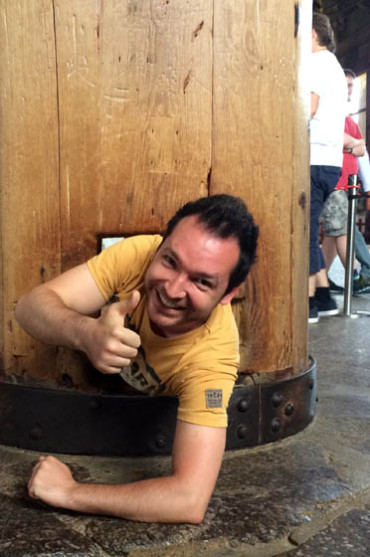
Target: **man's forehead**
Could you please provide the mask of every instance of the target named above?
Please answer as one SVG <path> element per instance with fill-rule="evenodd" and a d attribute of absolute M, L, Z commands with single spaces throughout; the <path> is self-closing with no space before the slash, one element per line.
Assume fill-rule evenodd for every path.
<path fill-rule="evenodd" d="M 173 256 L 190 267 L 211 275 L 217 275 L 226 271 L 229 272 L 236 264 L 240 254 L 239 244 L 237 238 L 231 236 L 227 238 L 221 238 L 214 232 L 207 229 L 200 221 L 188 217 L 179 222 L 170 236 L 168 236 L 162 246 L 162 250 L 170 251 Z"/>
<path fill-rule="evenodd" d="M 197 260 L 193 261 L 197 267 L 197 274 L 201 275 L 204 278 L 210 279 L 219 277 L 219 272 L 215 271 L 216 272 L 210 272 L 208 268 L 202 264 L 202 260 Z M 182 262 L 181 253 L 182 252 L 178 252 L 169 245 L 164 247 L 164 252 L 180 262 Z M 221 262 L 221 257 L 220 260 Z"/>
<path fill-rule="evenodd" d="M 228 237 L 223 238 L 215 231 L 207 227 L 207 225 L 201 221 L 197 215 L 193 215 L 182 218 L 177 224 L 167 239 L 171 245 L 177 244 L 179 240 L 185 245 L 193 246 L 196 245 L 204 245 L 208 243 L 212 243 L 220 245 L 230 246 L 230 244 L 235 244 L 239 247 L 238 239 L 232 235 Z"/>

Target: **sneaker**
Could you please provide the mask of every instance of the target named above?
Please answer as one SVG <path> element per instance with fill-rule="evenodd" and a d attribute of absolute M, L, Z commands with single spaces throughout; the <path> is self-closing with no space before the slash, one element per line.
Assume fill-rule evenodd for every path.
<path fill-rule="evenodd" d="M 328 277 L 329 284 L 330 290 L 338 294 L 345 292 L 343 287 L 338 285 L 335 283 Z"/>
<path fill-rule="evenodd" d="M 308 322 L 311 323 L 317 323 L 319 320 L 318 309 L 316 304 L 316 300 L 314 296 L 310 296 L 309 299 L 309 317 Z"/>
<path fill-rule="evenodd" d="M 318 309 L 316 305 L 313 305 L 315 306 L 309 308 L 309 314 L 308 323 L 317 323 L 319 320 L 319 316 Z"/>
<path fill-rule="evenodd" d="M 362 275 L 359 275 L 359 278 L 355 281 L 354 282 L 354 293 L 359 294 L 361 294 L 370 293 L 370 277 L 366 277 Z M 355 287 L 356 284 L 356 289 Z"/>
<path fill-rule="evenodd" d="M 331 316 L 338 315 L 340 311 L 337 306 L 336 301 L 330 296 L 329 287 L 325 288 L 321 287 L 316 288 L 315 300 L 318 311 L 319 316 Z"/>
<path fill-rule="evenodd" d="M 330 316 L 338 315 L 340 311 L 334 299 L 330 297 L 328 300 L 316 300 L 318 312 L 318 315 L 323 317 Z"/>

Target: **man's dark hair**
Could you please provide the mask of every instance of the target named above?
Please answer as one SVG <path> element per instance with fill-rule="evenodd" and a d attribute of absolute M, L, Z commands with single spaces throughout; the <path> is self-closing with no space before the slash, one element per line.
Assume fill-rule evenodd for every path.
<path fill-rule="evenodd" d="M 344 73 L 346 77 L 349 76 L 353 78 L 354 79 L 356 79 L 356 75 L 354 71 L 350 69 L 343 69 Z"/>
<path fill-rule="evenodd" d="M 329 19 L 325 14 L 319 13 L 313 13 L 313 17 L 312 26 L 317 33 L 318 39 L 320 46 L 325 46 L 330 52 L 334 53 L 336 48 L 334 33 Z"/>
<path fill-rule="evenodd" d="M 243 200 L 235 196 L 224 194 L 219 194 L 211 196 L 205 197 L 187 203 L 177 211 L 167 224 L 166 231 L 164 235 L 164 240 L 171 234 L 179 222 L 186 217 L 192 216 L 196 216 L 201 224 L 209 231 L 214 232 L 216 236 L 224 239 L 234 237 L 238 240 L 240 251 L 239 261 L 231 273 L 228 286 L 226 290 L 225 295 L 244 281 L 250 269 L 256 258 L 256 254 L 258 234 L 258 228 L 254 223 L 253 217 L 247 208 Z"/>

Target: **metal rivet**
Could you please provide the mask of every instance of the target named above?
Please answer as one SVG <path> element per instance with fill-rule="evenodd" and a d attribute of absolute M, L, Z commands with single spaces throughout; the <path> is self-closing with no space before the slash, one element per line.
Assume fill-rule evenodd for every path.
<path fill-rule="evenodd" d="M 292 403 L 288 403 L 285 408 L 285 415 L 287 416 L 291 416 L 293 414 L 294 410 L 294 404 Z"/>
<path fill-rule="evenodd" d="M 158 434 L 155 438 L 155 443 L 158 448 L 164 448 L 164 447 L 166 443 L 164 435 L 160 434 Z"/>
<path fill-rule="evenodd" d="M 247 435 L 248 431 L 247 427 L 244 425 L 239 425 L 237 428 L 237 435 L 240 439 L 244 439 Z"/>
<path fill-rule="evenodd" d="M 283 396 L 281 393 L 277 392 L 275 392 L 272 397 L 272 403 L 275 408 L 279 407 L 282 404 L 283 400 Z"/>
<path fill-rule="evenodd" d="M 309 384 L 309 388 L 312 390 L 314 387 L 314 380 L 312 379 L 310 379 Z"/>
<path fill-rule="evenodd" d="M 278 418 L 273 418 L 273 419 L 271 423 L 271 428 L 274 433 L 275 433 L 279 431 L 281 426 L 280 421 Z"/>
<path fill-rule="evenodd" d="M 42 429 L 38 426 L 36 426 L 32 428 L 29 433 L 30 438 L 34 440 L 38 440 L 42 438 L 43 434 L 42 433 Z"/>
<path fill-rule="evenodd" d="M 242 412 L 246 412 L 248 408 L 248 401 L 245 399 L 241 399 L 238 404 L 238 411 Z"/>

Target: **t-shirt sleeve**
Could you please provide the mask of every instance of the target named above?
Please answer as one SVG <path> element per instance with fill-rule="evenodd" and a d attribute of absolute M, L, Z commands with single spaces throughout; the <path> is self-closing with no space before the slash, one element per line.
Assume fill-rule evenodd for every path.
<path fill-rule="evenodd" d="M 91 259 L 87 263 L 90 271 L 99 289 L 103 296 L 107 301 L 114 295 L 124 292 L 128 293 L 139 286 L 143 279 L 148 266 L 154 254 L 162 241 L 162 237 L 158 235 L 141 235 L 124 239 L 104 250 L 99 254 Z"/>
<path fill-rule="evenodd" d="M 228 420 L 227 415 L 227 409 L 236 379 L 237 367 L 231 367 L 228 373 L 215 373 L 211 371 L 197 370 L 202 376 L 201 380 L 194 380 L 188 379 L 186 385 L 179 389 L 179 398 L 178 419 L 182 421 L 199 425 L 215 427 L 227 427 Z"/>
<path fill-rule="evenodd" d="M 189 357 L 185 356 L 182 362 L 183 366 L 179 373 L 174 373 L 172 387 L 179 398 L 178 419 L 187 422 L 199 425 L 221 427 L 227 427 L 227 409 L 237 375 L 239 364 L 239 339 L 236 325 L 234 321 L 228 331 L 222 330 L 217 334 L 212 336 L 205 342 L 200 342 L 199 347 L 191 350 Z"/>

